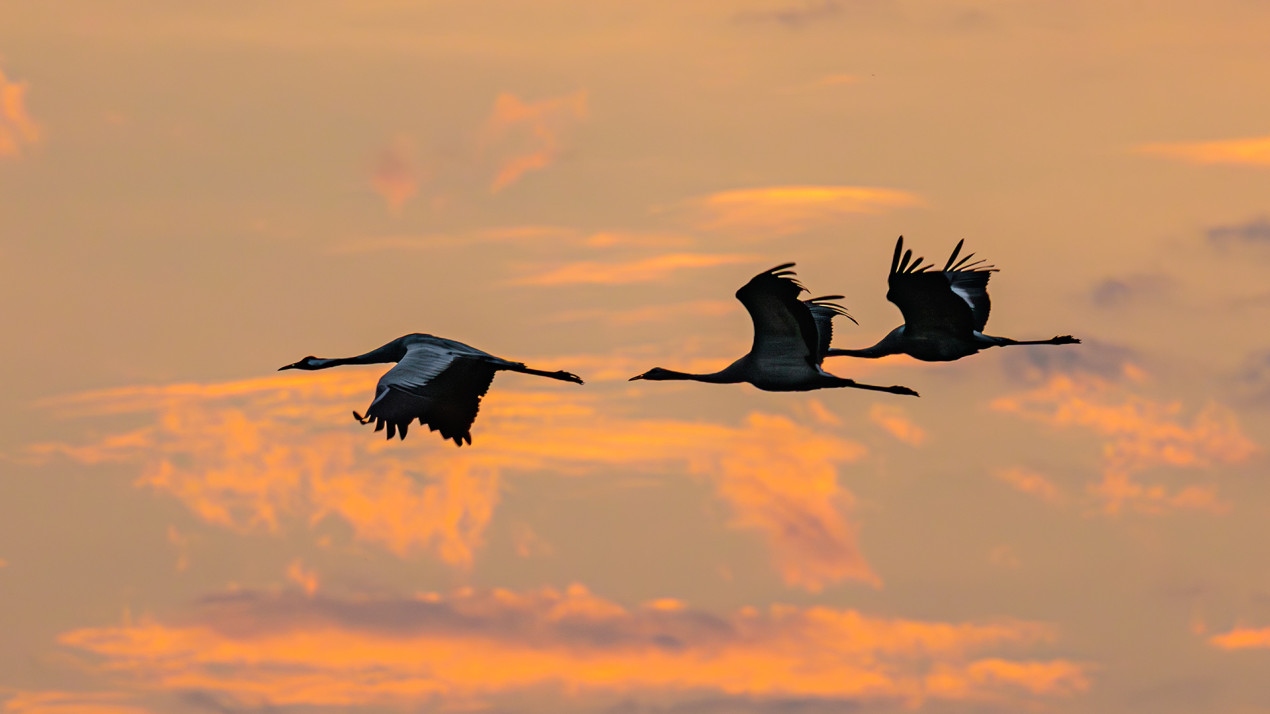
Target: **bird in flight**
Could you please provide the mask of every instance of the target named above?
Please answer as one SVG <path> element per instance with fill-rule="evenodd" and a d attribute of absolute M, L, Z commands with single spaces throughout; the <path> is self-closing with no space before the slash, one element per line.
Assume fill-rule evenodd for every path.
<path fill-rule="evenodd" d="M 833 316 L 840 315 L 850 318 L 845 309 L 831 301 L 842 296 L 824 296 L 803 301 L 798 298 L 805 289 L 796 279 L 789 262 L 758 274 L 736 292 L 736 296 L 750 314 L 755 329 L 751 351 L 719 372 L 707 374 L 692 374 L 656 367 L 629 380 L 690 380 L 711 383 L 748 383 L 765 391 L 805 391 L 824 388 L 847 387 L 918 396 L 914 390 L 901 386 L 879 386 L 861 383 L 827 373 L 820 366 L 829 346 Z"/>
<path fill-rule="evenodd" d="M 986 287 L 991 273 L 998 270 L 982 260 L 972 261 L 973 253 L 957 260 L 965 240 L 959 241 L 942 270 L 931 270 L 932 264 L 923 265 L 921 256 L 913 260 L 912 251 L 903 249 L 903 236 L 899 237 L 895 248 L 888 283 L 887 299 L 897 305 L 904 318 L 904 324 L 894 329 L 875 345 L 862 349 L 829 349 L 826 356 L 848 356 L 876 358 L 892 354 L 907 354 L 922 361 L 953 361 L 993 346 L 1079 344 L 1080 340 L 1069 335 L 1058 336 L 1045 340 L 1021 340 L 987 335 L 982 332 L 989 317 L 990 301 Z"/>
<path fill-rule="evenodd" d="M 457 341 L 425 334 L 416 333 L 403 336 L 375 350 L 356 357 L 326 359 L 309 356 L 278 369 L 315 370 L 350 364 L 397 363 L 379 379 L 374 399 L 363 416 L 354 410 L 353 415 L 362 424 L 376 422 L 375 432 L 387 428 L 387 439 L 397 435 L 404 440 L 410 423 L 415 419 L 460 446 L 472 442 L 470 430 L 477 414 L 481 397 L 488 391 L 496 372 L 506 370 L 582 384 L 583 379 L 567 371 L 550 372 L 531 368 L 522 363 L 509 361 Z"/>

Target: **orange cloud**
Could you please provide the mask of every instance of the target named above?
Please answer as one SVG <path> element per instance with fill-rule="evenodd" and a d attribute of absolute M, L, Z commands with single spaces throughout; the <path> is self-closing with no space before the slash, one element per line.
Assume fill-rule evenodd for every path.
<path fill-rule="evenodd" d="M 1211 636 L 1208 640 L 1210 644 L 1221 649 L 1229 650 L 1248 649 L 1270 649 L 1270 628 L 1253 629 L 1251 628 L 1237 627 L 1228 632 Z"/>
<path fill-rule="evenodd" d="M 22 153 L 24 145 L 29 146 L 38 143 L 41 137 L 41 131 L 27 113 L 25 105 L 25 94 L 28 85 L 24 82 L 10 82 L 0 70 L 0 156 L 17 156 Z"/>
<path fill-rule="evenodd" d="M 513 94 L 500 94 L 496 100 L 491 116 L 487 119 L 481 133 L 481 145 L 485 150 L 496 149 L 502 158 L 491 186 L 491 192 L 496 193 L 519 180 L 526 173 L 543 169 L 551 165 L 559 155 L 562 133 L 586 118 L 588 113 L 587 92 L 580 91 L 570 95 L 545 99 L 537 102 L 525 102 Z"/>
<path fill-rule="evenodd" d="M 999 469 L 994 474 L 997 478 L 1021 492 L 1036 496 L 1047 502 L 1055 504 L 1063 502 L 1063 495 L 1056 485 L 1042 475 L 1020 468 Z"/>
<path fill-rule="evenodd" d="M 654 305 L 624 310 L 602 308 L 566 311 L 545 317 L 548 322 L 602 321 L 614 325 L 628 325 L 688 318 L 693 317 L 717 317 L 727 315 L 737 310 L 739 306 L 738 302 L 723 300 L 701 300 L 682 303 L 663 305 Z"/>
<path fill-rule="evenodd" d="M 414 141 L 406 136 L 398 136 L 380 152 L 374 163 L 371 178 L 372 184 L 394 214 L 400 213 L 406 202 L 417 193 L 419 185 L 419 175 L 413 157 L 416 151 Z"/>
<path fill-rule="evenodd" d="M 1199 164 L 1225 164 L 1270 166 L 1270 136 L 1219 141 L 1182 143 L 1159 143 L 1143 145 L 1136 148 L 1137 152 L 1153 154 Z"/>
<path fill-rule="evenodd" d="M 721 192 L 690 200 L 682 205 L 691 213 L 693 224 L 704 230 L 761 234 L 765 237 L 785 235 L 839 222 L 853 215 L 882 213 L 895 209 L 921 205 L 922 201 L 916 195 L 895 189 L 849 186 L 777 186 L 772 187 Z"/>
<path fill-rule="evenodd" d="M 759 256 L 740 254 L 671 253 L 622 263 L 604 263 L 593 261 L 582 261 L 566 264 L 549 271 L 515 280 L 515 284 L 548 286 L 574 284 L 621 284 L 660 281 L 677 271 L 756 261 Z"/>
<path fill-rule="evenodd" d="M 141 466 L 137 485 L 171 495 L 204 521 L 237 531 L 275 531 L 332 517 L 349 524 L 355 538 L 405 557 L 426 551 L 457 567 L 471 565 L 499 499 L 501 478 L 507 473 L 603 473 L 615 466 L 659 472 L 678 472 L 709 480 L 731 508 L 734 527 L 755 530 L 767 536 L 776 569 L 787 584 L 812 590 L 846 579 L 880 583 L 860 551 L 848 514 L 853 498 L 838 482 L 837 466 L 864 457 L 864 447 L 777 415 L 754 413 L 735 425 L 652 419 L 630 419 L 595 409 L 592 395 L 494 390 L 482 406 L 476 448 L 459 451 L 425 433 L 403 442 L 385 443 L 351 421 L 349 410 L 372 394 L 378 371 L 349 369 L 293 376 L 284 374 L 240 382 L 124 388 L 52 400 L 44 406 L 69 414 L 153 413 L 153 423 L 122 435 L 107 435 L 89 444 L 37 443 L 28 452 L 32 459 L 69 458 L 85 463 L 134 462 Z"/>
<path fill-rule="evenodd" d="M 150 714 L 150 710 L 134 705 L 128 701 L 133 697 L 127 693 L 105 692 L 76 692 L 11 690 L 8 694 L 0 687 L 0 698 L 8 696 L 0 710 L 3 714 Z"/>
<path fill-rule="evenodd" d="M 1233 412 L 1212 402 L 1195 415 L 1188 426 L 1182 422 L 1180 404 L 1157 402 L 1128 392 L 1126 388 L 1089 375 L 1071 376 L 1058 374 L 1035 390 L 994 400 L 992 408 L 1058 427 L 1080 426 L 1105 438 L 1102 481 L 1090 487 L 1091 494 L 1102 500 L 1105 512 L 1116 513 L 1128 504 L 1144 512 L 1159 513 L 1175 509 L 1222 511 L 1227 507 L 1217 496 L 1214 485 L 1192 484 L 1172 489 L 1162 484 L 1144 484 L 1133 479 L 1136 473 L 1163 466 L 1206 471 L 1215 464 L 1244 462 L 1258 449 L 1243 433 Z"/>
<path fill-rule="evenodd" d="M 912 446 L 919 446 L 924 442 L 926 435 L 925 431 L 911 421 L 903 407 L 875 403 L 870 407 L 869 416 L 872 421 L 896 439 Z"/>
<path fill-rule="evenodd" d="M 469 247 L 475 244 L 511 243 L 516 241 L 561 240 L 578 240 L 579 234 L 571 229 L 553 226 L 543 226 L 525 225 L 479 230 L 467 233 L 451 234 L 361 236 L 340 241 L 328 247 L 325 251 L 332 254 L 355 254 L 396 251 L 431 251 L 443 248 Z"/>
<path fill-rule="evenodd" d="M 305 568 L 300 560 L 298 559 L 291 562 L 286 571 L 287 579 L 300 586 L 306 595 L 313 596 L 318 588 L 319 582 L 316 572 Z"/>
<path fill-rule="evenodd" d="M 152 621 L 71 631 L 58 638 L 61 644 L 98 657 L 102 669 L 138 690 L 212 692 L 230 699 L 272 706 L 411 707 L 535 699 L 598 710 L 636 695 L 685 700 L 706 695 L 758 700 L 807 699 L 920 704 L 926 700 L 987 701 L 1025 706 L 1039 697 L 1069 696 L 1089 688 L 1084 665 L 1066 660 L 1006 659 L 1003 652 L 1050 644 L 1055 631 L 1044 624 L 1015 621 L 950 623 L 871 617 L 852 610 L 778 605 L 719 614 L 695 610 L 676 600 L 660 600 L 629 609 L 574 585 L 562 593 L 549 588 L 525 592 L 463 589 L 446 595 L 430 593 L 408 598 L 358 598 L 304 597 L 288 593 L 233 593 L 206 600 L 198 611 L 173 622 Z"/>

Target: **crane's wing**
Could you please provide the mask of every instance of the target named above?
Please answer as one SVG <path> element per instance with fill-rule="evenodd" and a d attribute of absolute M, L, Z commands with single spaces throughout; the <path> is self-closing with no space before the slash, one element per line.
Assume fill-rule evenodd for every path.
<path fill-rule="evenodd" d="M 758 274 L 736 292 L 737 299 L 745 306 L 753 321 L 754 335 L 751 356 L 758 359 L 787 357 L 791 355 L 804 355 L 812 365 L 818 361 L 819 339 L 815 322 L 809 307 L 797 298 L 806 289 L 794 278 L 793 263 L 787 263 Z"/>
<path fill-rule="evenodd" d="M 832 324 L 833 318 L 838 315 L 842 315 L 854 323 L 859 324 L 846 310 L 843 306 L 831 301 L 844 298 L 840 294 L 813 298 L 803 301 L 811 313 L 815 324 L 818 338 L 816 355 L 818 364 L 825 357 L 831 345 L 833 331 Z"/>
<path fill-rule="evenodd" d="M 904 251 L 902 235 L 897 242 L 888 281 L 889 289 L 886 298 L 898 306 L 904 316 L 906 332 L 913 333 L 950 332 L 961 334 L 982 330 L 987 321 L 990 304 L 986 289 L 988 278 L 995 268 L 984 265 L 982 260 L 970 262 L 973 253 L 957 260 L 964 241 L 958 243 L 943 270 L 931 270 L 932 264 L 922 264 L 922 257 L 913 258 L 911 250 Z"/>
<path fill-rule="evenodd" d="M 497 368 L 493 356 L 457 342 L 437 338 L 409 343 L 402 359 L 379 380 L 375 397 L 363 421 L 376 420 L 376 432 L 387 424 L 389 439 L 397 430 L 404 439 L 409 423 L 415 419 L 461 446 L 464 441 L 471 443 L 470 429 L 479 409 L 480 400 L 487 392 Z"/>

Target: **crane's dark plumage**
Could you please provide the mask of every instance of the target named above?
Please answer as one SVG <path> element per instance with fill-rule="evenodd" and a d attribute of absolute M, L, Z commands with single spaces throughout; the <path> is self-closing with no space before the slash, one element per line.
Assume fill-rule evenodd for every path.
<path fill-rule="evenodd" d="M 548 372 L 527 367 L 523 363 L 508 361 L 454 340 L 416 333 L 404 336 L 366 354 L 349 358 L 322 359 L 311 356 L 280 368 L 314 370 L 349 364 L 397 363 L 378 381 L 375 397 L 363 416 L 354 410 L 353 416 L 363 424 L 375 422 L 375 431 L 387 430 L 386 438 L 405 438 L 410 423 L 415 419 L 461 447 L 464 442 L 471 444 L 470 430 L 479 409 L 480 400 L 487 392 L 497 371 L 508 370 L 582 384 L 582 379 L 566 371 Z"/>
<path fill-rule="evenodd" d="M 982 334 L 990 313 L 990 301 L 987 291 L 989 276 L 998 270 L 981 259 L 972 261 L 973 253 L 958 259 L 965 240 L 959 241 L 942 270 L 935 270 L 920 257 L 914 258 L 911 250 L 904 250 L 902 235 L 897 241 L 888 278 L 887 299 L 900 308 L 905 324 L 893 330 L 874 346 L 862 349 L 829 349 L 825 356 L 852 356 L 873 358 L 902 353 L 924 361 L 952 361 L 994 346 L 1048 344 L 1077 344 L 1081 341 L 1069 335 L 1055 337 L 1048 340 L 1022 341 Z"/>
<path fill-rule="evenodd" d="M 793 262 L 759 273 L 736 292 L 737 299 L 745 306 L 753 321 L 754 335 L 751 351 L 719 372 L 707 374 L 690 374 L 657 367 L 631 380 L 690 380 L 711 383 L 748 383 L 766 391 L 804 391 L 823 388 L 850 387 L 917 396 L 916 392 L 904 386 L 884 387 L 859 383 L 827 373 L 820 367 L 832 335 L 832 319 L 837 315 L 849 316 L 843 307 L 831 301 L 842 296 L 825 296 L 804 301 L 798 298 L 805 289 L 792 272 Z"/>

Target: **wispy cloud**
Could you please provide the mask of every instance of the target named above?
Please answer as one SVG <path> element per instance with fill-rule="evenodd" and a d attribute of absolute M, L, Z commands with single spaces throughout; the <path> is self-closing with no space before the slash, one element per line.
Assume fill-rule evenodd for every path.
<path fill-rule="evenodd" d="M 1157 143 L 1147 144 L 1136 147 L 1136 151 L 1199 164 L 1225 164 L 1263 166 L 1270 166 L 1270 136 L 1201 142 Z"/>
<path fill-rule="evenodd" d="M 681 271 L 757 261 L 761 256 L 741 254 L 671 253 L 623 262 L 580 261 L 566 264 L 546 271 L 514 280 L 513 284 L 526 285 L 549 286 L 581 284 L 621 284 L 659 281 Z"/>
<path fill-rule="evenodd" d="M 101 668 L 137 689 L 163 691 L 203 690 L 236 700 L 266 702 L 273 706 L 400 707 L 531 700 L 555 708 L 600 710 L 633 696 L 674 702 L 707 695 L 758 701 L 786 699 L 919 705 L 929 700 L 1008 703 L 1025 708 L 1046 698 L 1076 695 L 1090 686 L 1086 665 L 1066 659 L 1007 658 L 1005 653 L 1050 645 L 1057 633 L 1048 625 L 1010 620 L 956 623 L 872 617 L 853 610 L 779 605 L 716 615 L 667 598 L 629 609 L 574 585 L 565 590 L 472 590 L 398 598 L 339 598 L 263 592 L 232 593 L 206 600 L 198 610 L 176 620 L 74 630 L 59 637 L 62 645 L 97 657 Z"/>
<path fill-rule="evenodd" d="M 133 703 L 134 695 L 121 692 L 80 692 L 13 690 L 6 692 L 4 688 L 0 688 L 0 699 L 4 699 L 1 711 L 5 714 L 151 714 L 151 710 Z"/>
<path fill-rule="evenodd" d="M 286 576 L 289 581 L 299 586 L 306 595 L 313 596 L 316 592 L 319 584 L 319 580 L 316 572 L 305 567 L 300 559 L 296 559 L 289 564 L 286 571 Z"/>
<path fill-rule="evenodd" d="M 778 415 L 752 413 L 734 425 L 658 419 L 630 419 L 594 408 L 590 395 L 495 389 L 484 402 L 473 449 L 460 451 L 425 432 L 404 442 L 385 443 L 352 422 L 349 409 L 370 397 L 378 372 L 352 370 L 274 377 L 239 382 L 117 389 L 60 399 L 45 406 L 69 414 L 151 413 L 150 424 L 83 444 L 43 443 L 28 449 L 31 459 L 69 458 L 84 463 L 136 463 L 141 471 L 136 485 L 171 495 L 204 521 L 237 531 L 280 531 L 334 517 L 348 524 L 357 540 L 406 556 L 426 552 L 459 567 L 472 563 L 499 499 L 501 479 L 508 473 L 603 473 L 614 466 L 707 479 L 732 510 L 732 526 L 762 533 L 770 544 L 775 567 L 786 584 L 811 590 L 844 580 L 880 582 L 859 550 L 855 529 L 847 519 L 853 497 L 838 482 L 837 466 L 864 458 L 863 446 Z"/>
<path fill-rule="evenodd" d="M 1197 470 L 1209 476 L 1213 465 L 1238 463 L 1247 459 L 1259 449 L 1242 431 L 1235 413 L 1213 402 L 1197 411 L 1188 426 L 1181 416 L 1181 404 L 1157 402 L 1091 375 L 1055 375 L 1037 389 L 994 400 L 991 408 L 1057 427 L 1082 427 L 1104 438 L 1102 480 L 1089 488 L 1092 494 L 1103 502 L 1104 511 L 1115 514 L 1127 506 L 1146 512 L 1161 513 L 1177 509 L 1221 511 L 1228 507 L 1218 497 L 1215 485 L 1195 483 L 1173 488 L 1161 483 L 1143 484 L 1134 477 L 1139 473 L 1160 467 Z"/>
<path fill-rule="evenodd" d="M 675 208 L 683 212 L 691 223 L 701 230 L 741 233 L 751 237 L 773 237 L 801 232 L 815 227 L 834 224 L 854 215 L 882 213 L 897 209 L 922 205 L 922 200 L 912 193 L 895 189 L 853 186 L 831 186 L 781 186 L 725 191 L 687 200 Z"/>
<path fill-rule="evenodd" d="M 555 161 L 561 149 L 563 134 L 588 117 L 587 92 L 580 91 L 570 95 L 548 98 L 534 102 L 527 102 L 510 93 L 499 94 L 480 134 L 480 144 L 483 150 L 499 157 L 499 163 L 490 190 L 496 193 L 518 181 L 527 173 L 544 169 Z"/>
<path fill-rule="evenodd" d="M 869 413 L 870 420 L 896 439 L 912 446 L 919 446 L 925 441 L 926 433 L 921 427 L 914 423 L 902 407 L 875 403 L 871 407 Z"/>
<path fill-rule="evenodd" d="M 661 305 L 653 305 L 623 310 L 603 308 L 575 310 L 558 313 L 544 317 L 545 322 L 601 321 L 614 325 L 630 325 L 696 317 L 701 318 L 711 318 L 726 315 L 741 308 L 740 304 L 734 301 L 718 300 L 701 300 L 689 302 Z"/>
<path fill-rule="evenodd" d="M 342 240 L 329 246 L 325 252 L 340 255 L 385 252 L 409 252 L 430 251 L 442 248 L 457 248 L 483 244 L 530 242 L 545 240 L 557 241 L 564 240 L 579 243 L 583 240 L 578 232 L 564 227 L 524 225 L 485 229 L 453 234 L 429 234 L 415 235 L 403 234 L 359 236 Z"/>
<path fill-rule="evenodd" d="M 1177 286 L 1176 280 L 1169 275 L 1150 273 L 1141 273 L 1104 279 L 1096 284 L 1091 292 L 1091 299 L 1095 306 L 1106 309 L 1114 309 L 1139 305 L 1149 305 L 1158 306 L 1172 298 Z"/>
<path fill-rule="evenodd" d="M 1259 216 L 1242 223 L 1213 226 L 1206 231 L 1207 238 L 1211 244 L 1223 247 L 1238 243 L 1253 245 L 1270 245 L 1270 217 L 1264 216 Z"/>
<path fill-rule="evenodd" d="M 1001 363 L 1007 376 L 1017 381 L 1035 385 L 1047 381 L 1056 375 L 1078 375 L 1093 376 L 1110 382 L 1133 381 L 1142 381 L 1145 375 L 1142 365 L 1146 356 L 1125 346 L 1086 338 L 1079 349 L 1018 350 L 1004 354 Z"/>
<path fill-rule="evenodd" d="M 406 202 L 418 192 L 420 177 L 414 158 L 417 150 L 414 140 L 407 136 L 401 134 L 379 152 L 372 167 L 371 180 L 374 187 L 393 213 L 400 213 Z"/>
<path fill-rule="evenodd" d="M 738 15 L 737 20 L 744 22 L 772 22 L 791 29 L 801 29 L 811 24 L 835 18 L 842 13 L 841 0 L 799 0 L 784 6 L 767 10 L 746 12 Z"/>
<path fill-rule="evenodd" d="M 998 469 L 993 475 L 1016 490 L 1036 497 L 1051 504 L 1062 504 L 1065 499 L 1060 489 L 1050 480 L 1038 473 L 1023 468 L 1013 467 L 1015 468 Z"/>
<path fill-rule="evenodd" d="M 1218 648 L 1228 650 L 1251 649 L 1270 649 L 1270 627 L 1264 628 L 1235 627 L 1230 631 L 1213 635 L 1208 638 L 1209 643 Z"/>
<path fill-rule="evenodd" d="M 39 142 L 41 138 L 41 130 L 28 114 L 25 105 L 25 94 L 28 87 L 27 82 L 11 82 L 0 70 L 0 157 L 9 156 L 17 156 L 23 153 L 24 149 Z"/>

